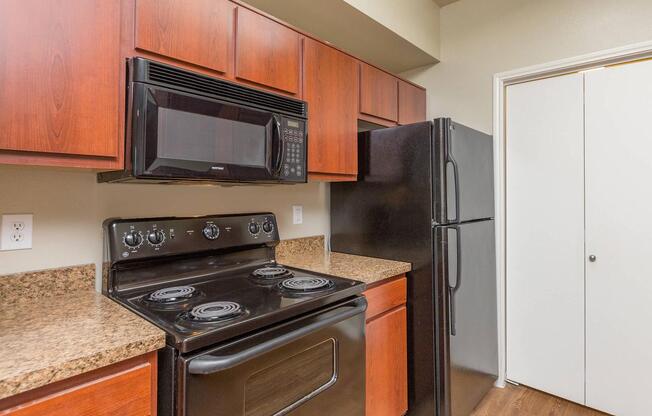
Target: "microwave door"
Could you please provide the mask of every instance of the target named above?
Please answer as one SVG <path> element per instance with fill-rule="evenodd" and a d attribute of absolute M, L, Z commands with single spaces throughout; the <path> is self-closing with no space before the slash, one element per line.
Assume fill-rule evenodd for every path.
<path fill-rule="evenodd" d="M 142 177 L 237 181 L 272 180 L 279 167 L 278 156 L 283 150 L 279 122 L 273 113 L 240 106 L 168 89 L 134 82 L 134 102 L 145 102 L 135 117 L 132 138 L 136 176 Z"/>

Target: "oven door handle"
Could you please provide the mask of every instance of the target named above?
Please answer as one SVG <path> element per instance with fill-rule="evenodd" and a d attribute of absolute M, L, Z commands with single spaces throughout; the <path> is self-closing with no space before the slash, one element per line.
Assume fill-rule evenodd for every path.
<path fill-rule="evenodd" d="M 309 334 L 347 319 L 364 312 L 367 308 L 367 304 L 363 297 L 360 301 L 356 302 L 355 306 L 344 306 L 328 313 L 320 320 L 256 345 L 252 347 L 233 354 L 218 356 L 207 355 L 195 358 L 189 361 L 188 366 L 188 373 L 196 375 L 207 375 L 232 368 L 242 363 L 280 347 L 288 344 Z"/>

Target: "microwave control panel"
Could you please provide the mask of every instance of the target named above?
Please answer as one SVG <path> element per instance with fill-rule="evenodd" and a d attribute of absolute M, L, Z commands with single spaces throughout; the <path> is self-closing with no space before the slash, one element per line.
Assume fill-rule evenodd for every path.
<path fill-rule="evenodd" d="M 284 142 L 284 147 L 283 162 L 281 170 L 281 178 L 293 181 L 305 181 L 306 173 L 306 148 L 305 121 L 296 119 L 283 118 L 281 125 L 282 139 Z"/>

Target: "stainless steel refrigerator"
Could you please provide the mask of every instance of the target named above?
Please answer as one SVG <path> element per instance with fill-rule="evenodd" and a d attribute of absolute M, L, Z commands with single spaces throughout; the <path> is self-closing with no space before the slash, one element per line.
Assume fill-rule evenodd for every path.
<path fill-rule="evenodd" d="M 331 249 L 335 251 L 412 262 L 413 270 L 408 275 L 408 415 L 466 416 L 470 414 L 496 380 L 498 371 L 497 320 L 492 137 L 444 118 L 432 121 L 359 133 L 359 182 L 331 183 Z"/>

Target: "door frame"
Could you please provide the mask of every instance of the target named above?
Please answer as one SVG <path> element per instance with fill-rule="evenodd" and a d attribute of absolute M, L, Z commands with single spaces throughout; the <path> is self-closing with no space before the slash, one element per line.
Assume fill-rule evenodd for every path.
<path fill-rule="evenodd" d="M 494 173 L 495 187 L 496 260 L 496 266 L 498 306 L 498 330 L 499 374 L 495 386 L 504 387 L 506 380 L 506 240 L 506 201 L 505 150 L 506 87 L 515 84 L 572 73 L 602 69 L 603 67 L 652 58 L 652 40 L 620 47 L 596 52 L 495 74 L 493 78 L 493 123 L 494 149 L 494 164 L 497 168 Z"/>

